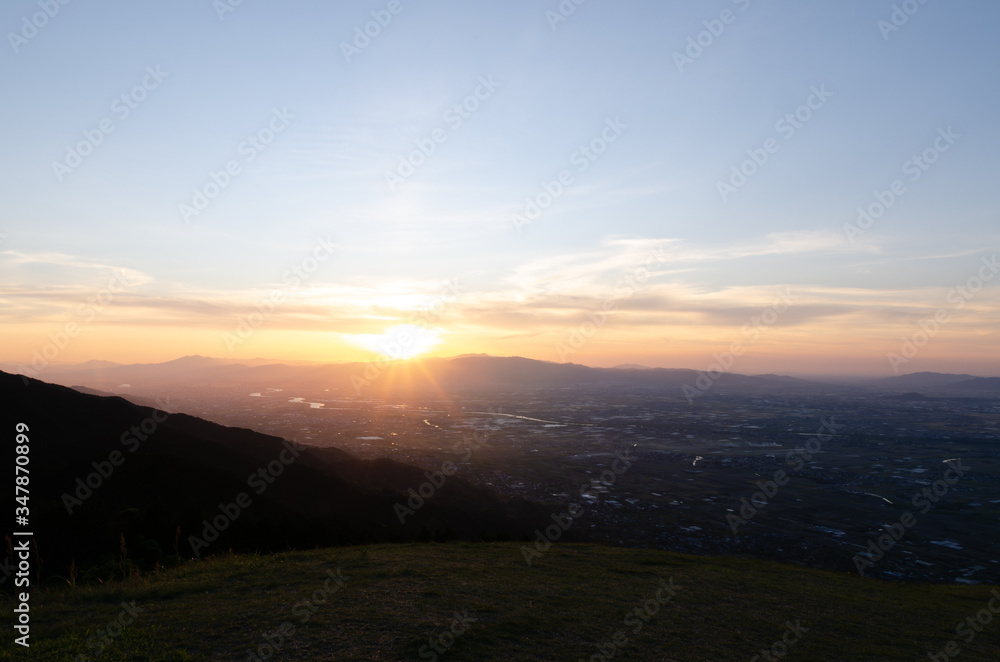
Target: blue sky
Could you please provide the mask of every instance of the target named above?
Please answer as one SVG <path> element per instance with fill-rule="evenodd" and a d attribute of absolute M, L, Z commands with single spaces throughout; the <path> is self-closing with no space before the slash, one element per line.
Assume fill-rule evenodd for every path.
<path fill-rule="evenodd" d="M 995 187 L 1000 50 L 994 37 L 1000 6 L 988 1 L 909 3 L 916 11 L 889 34 L 878 23 L 892 20 L 894 2 L 616 2 L 588 0 L 555 25 L 556 0 L 477 3 L 400 0 L 391 15 L 388 2 L 245 1 L 222 14 L 212 1 L 55 3 L 59 11 L 27 41 L 12 40 L 40 3 L 12 0 L 0 10 L 6 45 L 0 60 L 4 88 L 0 224 L 0 319 L 6 339 L 0 361 L 26 361 L 116 269 L 130 269 L 135 282 L 55 360 L 158 360 L 191 353 L 226 355 L 221 336 L 324 237 L 340 248 L 234 355 L 343 360 L 367 356 L 351 338 L 382 333 L 434 298 L 444 282 L 461 278 L 463 293 L 433 325 L 439 355 L 476 351 L 559 360 L 554 348 L 656 247 L 670 247 L 672 257 L 619 306 L 614 320 L 565 360 L 604 365 L 627 362 L 699 368 L 784 286 L 801 297 L 736 371 L 887 371 L 886 357 L 999 247 Z M 906 368 L 996 371 L 1000 296 L 990 280 Z M 843 228 L 897 179 L 907 188 L 870 229 L 850 242 Z M 535 221 L 517 231 L 511 219 L 566 169 L 573 181 Z M 231 160 L 241 170 L 201 214 L 185 219 L 180 210 Z M 743 186 L 723 199 L 717 184 L 770 140 L 779 147 Z M 60 182 L 52 167 L 106 119 L 115 129 Z M 446 139 L 393 191 L 385 176 L 438 128 Z M 610 119 L 625 129 L 582 173 L 572 155 L 600 135 Z M 914 182 L 903 167 L 949 129 L 957 138 Z M 832 93 L 791 136 L 775 127 L 807 102 L 816 88 Z M 268 127 L 276 109 L 291 119 L 249 163 L 245 139 Z M 392 18 L 349 62 L 341 47 L 374 19 L 372 11 Z M 455 129 L 447 110 L 474 94 L 482 78 L 497 83 Z M 124 118 L 118 99 L 148 79 L 149 69 L 165 73 Z M 706 47 L 679 71 L 676 58 L 700 35 Z M 138 333 L 157 339 L 143 348 L 119 341 Z"/>

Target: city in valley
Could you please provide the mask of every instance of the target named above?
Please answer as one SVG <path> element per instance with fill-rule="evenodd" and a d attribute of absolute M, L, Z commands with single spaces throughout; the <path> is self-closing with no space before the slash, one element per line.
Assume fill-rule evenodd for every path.
<path fill-rule="evenodd" d="M 282 437 L 306 446 L 335 447 L 363 459 L 388 458 L 425 469 L 432 476 L 457 476 L 496 493 L 544 504 L 563 525 L 558 538 L 704 554 L 728 554 L 766 558 L 887 579 L 967 583 L 996 582 L 1000 576 L 996 531 L 1000 521 L 1000 407 L 995 380 L 929 373 L 879 380 L 830 383 L 771 376 L 726 375 L 691 398 L 699 373 L 684 370 L 598 369 L 517 359 L 476 356 L 402 363 L 358 390 L 349 378 L 363 372 L 364 364 L 324 366 L 246 365 L 194 356 L 172 363 L 186 371 L 180 379 L 170 364 L 67 369 L 52 374 L 55 380 L 224 424 Z M 541 546 L 553 536 L 539 529 L 535 541 Z M 421 498 L 433 499 L 433 485 L 425 485 Z"/>

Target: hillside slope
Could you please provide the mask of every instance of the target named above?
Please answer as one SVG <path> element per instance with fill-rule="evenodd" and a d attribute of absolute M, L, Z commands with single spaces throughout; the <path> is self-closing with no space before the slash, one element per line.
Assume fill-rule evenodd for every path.
<path fill-rule="evenodd" d="M 206 554 L 234 551 L 279 551 L 292 548 L 428 539 L 494 537 L 518 539 L 546 523 L 548 511 L 519 499 L 506 499 L 454 476 L 432 476 L 439 485 L 421 506 L 400 518 L 396 504 L 409 504 L 409 490 L 422 489 L 429 479 L 423 469 L 389 460 L 365 461 L 337 449 L 297 448 L 277 437 L 220 425 L 179 413 L 171 414 L 136 405 L 118 397 L 102 397 L 0 372 L 0 428 L 8 434 L 8 455 L 13 463 L 15 423 L 27 424 L 30 443 L 30 522 L 46 574 L 67 574 L 70 563 L 100 579 L 119 566 L 120 548 L 124 543 L 130 559 L 144 568 Z"/>
<path fill-rule="evenodd" d="M 33 596 L 33 646 L 17 650 L 16 660 L 75 660 L 78 653 L 93 658 L 103 633 L 106 639 L 100 660 L 449 660 L 647 660 L 679 662 L 749 660 L 766 648 L 778 652 L 787 644 L 787 660 L 864 661 L 924 660 L 956 638 L 956 624 L 987 609 L 997 588 L 892 584 L 760 561 L 687 556 L 658 551 L 558 544 L 527 566 L 519 543 L 446 543 L 338 548 L 264 556 L 237 556 L 190 563 L 151 580 L 86 589 L 46 589 Z M 1000 660 L 1000 613 L 990 624 L 967 629 L 972 643 L 958 639 L 962 662 Z M 124 629 L 113 625 L 125 607 L 137 613 Z M 14 645 L 5 636 L 0 651 L 9 655 Z"/>

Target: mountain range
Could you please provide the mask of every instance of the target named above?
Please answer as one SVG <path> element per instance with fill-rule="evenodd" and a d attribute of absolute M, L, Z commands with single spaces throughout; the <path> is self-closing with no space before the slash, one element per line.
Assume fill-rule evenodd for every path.
<path fill-rule="evenodd" d="M 190 384 L 270 386 L 293 383 L 302 386 L 321 386 L 335 392 L 359 395 L 388 396 L 404 391 L 444 389 L 615 387 L 654 388 L 675 391 L 709 381 L 716 392 L 765 393 L 795 392 L 804 393 L 864 392 L 901 393 L 915 392 L 935 396 L 1000 397 L 1000 377 L 983 378 L 970 375 L 923 372 L 879 379 L 862 379 L 836 383 L 778 375 L 745 375 L 731 372 L 715 373 L 686 369 L 650 368 L 633 364 L 601 369 L 573 363 L 557 363 L 517 357 L 496 357 L 479 354 L 447 358 L 433 358 L 365 363 L 313 364 L 286 364 L 259 359 L 251 361 L 190 356 L 162 363 L 125 365 L 102 361 L 48 367 L 38 375 L 52 382 L 117 392 L 123 385 Z M 15 372 L 18 367 L 4 364 L 0 368 Z"/>

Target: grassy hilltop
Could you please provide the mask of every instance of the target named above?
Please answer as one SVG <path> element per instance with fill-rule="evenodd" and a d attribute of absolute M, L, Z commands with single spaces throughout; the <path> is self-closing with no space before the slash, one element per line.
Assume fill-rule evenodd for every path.
<path fill-rule="evenodd" d="M 895 584 L 763 561 L 689 556 L 657 551 L 570 544 L 556 545 L 527 566 L 518 543 L 451 543 L 347 547 L 262 556 L 240 555 L 193 562 L 148 578 L 93 587 L 42 588 L 32 596 L 32 645 L 29 651 L 13 644 L 9 631 L 0 648 L 3 658 L 25 660 L 127 660 L 611 660 L 750 660 L 763 649 L 784 652 L 786 660 L 926 660 L 956 637 L 961 661 L 1000 660 L 1000 614 L 968 643 L 956 635 L 956 624 L 988 607 L 994 587 Z M 4 595 L 4 613 L 11 613 L 13 602 Z"/>

